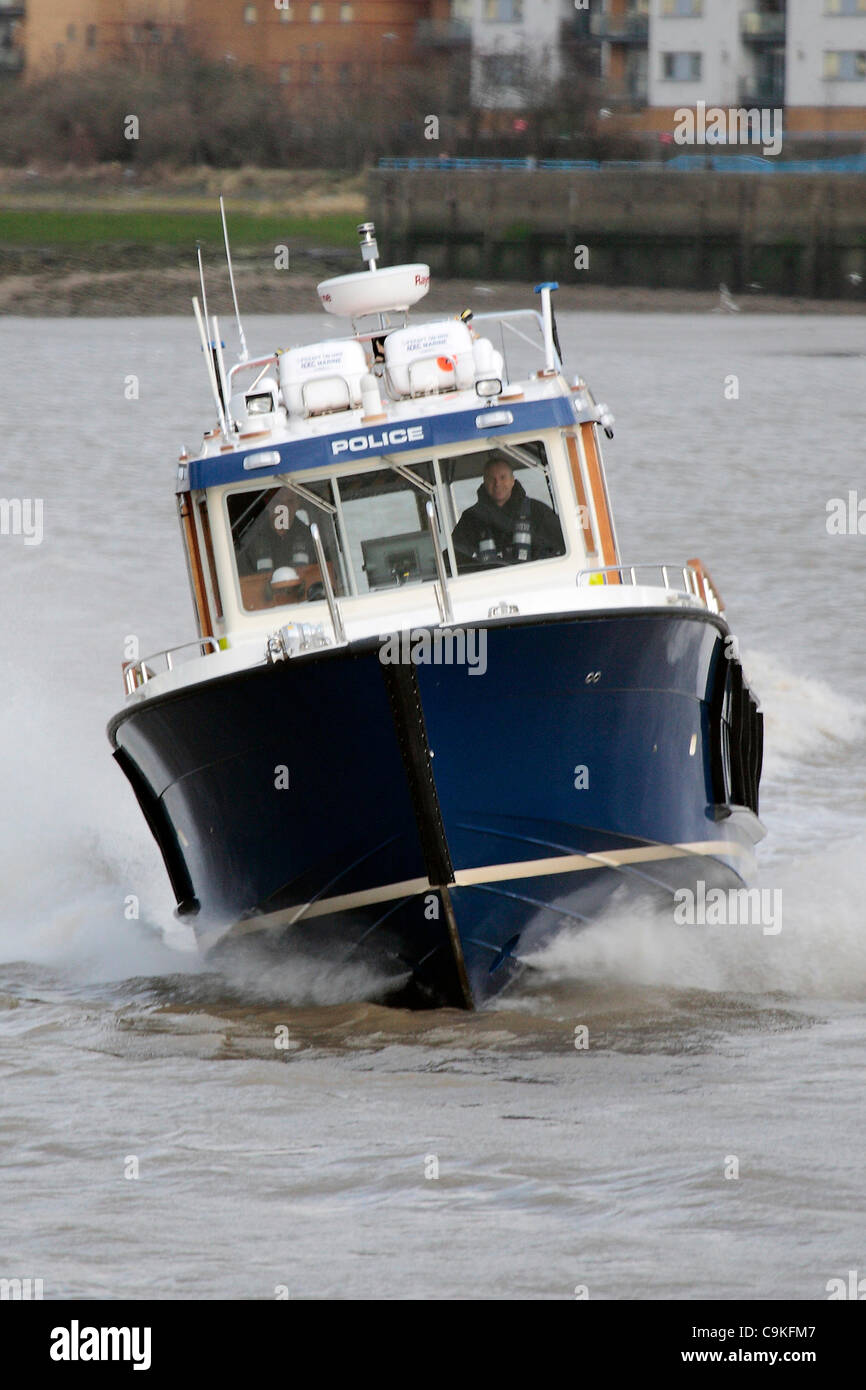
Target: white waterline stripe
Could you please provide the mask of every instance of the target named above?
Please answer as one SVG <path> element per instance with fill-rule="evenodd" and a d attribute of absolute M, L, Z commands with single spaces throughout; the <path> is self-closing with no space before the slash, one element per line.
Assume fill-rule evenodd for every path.
<path fill-rule="evenodd" d="M 648 846 L 605 852 L 556 856 L 538 860 L 520 861 L 456 871 L 451 886 L 468 887 L 480 884 L 612 867 L 706 854 L 750 854 L 749 848 L 735 841 L 709 840 L 673 845 Z M 437 890 L 426 878 L 416 878 L 353 893 L 321 899 L 239 921 L 226 930 L 202 935 L 203 944 L 212 943 L 225 936 L 238 936 L 291 926 L 303 919 L 308 919 Z"/>
<path fill-rule="evenodd" d="M 649 846 L 606 852 L 594 852 L 528 861 L 522 861 L 467 870 L 458 870 L 455 874 L 455 886 L 471 886 L 478 883 L 501 881 L 514 878 L 525 878 L 596 869 L 600 866 L 619 867 L 623 865 L 684 857 L 694 854 L 719 853 L 749 853 L 746 848 L 737 842 L 717 841 L 706 841 L 672 845 Z"/>

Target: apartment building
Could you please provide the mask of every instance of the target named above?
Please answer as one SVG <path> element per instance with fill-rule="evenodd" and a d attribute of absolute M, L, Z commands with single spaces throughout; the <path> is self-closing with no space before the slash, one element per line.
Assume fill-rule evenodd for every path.
<path fill-rule="evenodd" d="M 534 104 L 540 90 L 574 69 L 574 58 L 597 80 L 603 104 L 626 129 L 670 132 L 676 110 L 697 105 L 785 108 L 784 125 L 788 132 L 838 134 L 866 132 L 866 0 L 217 0 L 0 0 L 0 71 L 19 69 L 23 60 L 30 75 L 104 62 L 136 48 L 141 61 L 159 62 L 166 45 L 183 45 L 212 59 L 252 65 L 302 98 L 308 87 L 359 87 L 377 72 L 414 67 L 422 72 L 466 73 L 465 106 L 489 112 L 494 120 Z"/>
<path fill-rule="evenodd" d="M 110 61 L 134 51 L 140 60 L 158 63 L 167 46 L 184 46 L 211 59 L 258 67 L 270 78 L 289 88 L 352 85 L 380 69 L 395 66 L 403 67 L 423 61 L 423 47 L 417 42 L 419 25 L 428 21 L 434 6 L 426 0 L 218 0 L 69 0 L 26 0 L 25 48 L 27 72 L 32 76 Z"/>
<path fill-rule="evenodd" d="M 5 77 L 19 73 L 23 68 L 24 52 L 20 39 L 24 16 L 23 0 L 0 0 L 0 81 Z"/>
<path fill-rule="evenodd" d="M 527 104 L 527 75 L 545 74 L 551 82 L 563 71 L 563 55 L 579 47 L 598 76 L 606 106 L 631 129 L 670 131 L 675 110 L 695 105 L 785 108 L 785 126 L 789 131 L 820 133 L 866 131 L 866 0 L 561 0 L 454 0 L 448 11 L 461 25 L 473 52 L 473 103 L 481 106 L 515 108 Z"/>
<path fill-rule="evenodd" d="M 785 129 L 792 133 L 866 132 L 866 0 L 650 0 L 648 40 L 648 107 L 645 125 L 661 129 L 668 127 L 675 109 L 705 101 L 708 105 L 785 108 Z"/>
<path fill-rule="evenodd" d="M 556 83 L 561 75 L 564 38 L 563 25 L 576 11 L 572 0 L 465 0 L 453 8 L 471 30 L 472 60 L 472 96 L 474 104 L 488 109 L 514 110 L 526 106 L 535 85 Z"/>

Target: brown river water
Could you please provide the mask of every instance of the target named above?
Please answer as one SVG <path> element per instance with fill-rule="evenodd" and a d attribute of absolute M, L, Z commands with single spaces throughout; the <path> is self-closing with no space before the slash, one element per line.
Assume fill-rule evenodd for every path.
<path fill-rule="evenodd" d="M 713 572 L 767 719 L 759 883 L 783 894 L 783 930 L 767 936 L 757 926 L 681 927 L 637 908 L 560 939 L 536 959 L 516 989 L 483 1014 L 412 1013 L 358 1000 L 370 983 L 344 970 L 216 973 L 203 965 L 178 927 L 161 863 L 104 734 L 121 699 L 122 640 L 134 632 L 144 653 L 189 639 L 194 631 L 173 501 L 174 458 L 208 420 L 207 387 L 191 319 L 0 319 L 3 496 L 44 500 L 42 544 L 0 535 L 0 671 L 3 691 L 0 887 L 0 1278 L 42 1278 L 46 1298 L 384 1298 L 571 1298 L 580 1284 L 596 1299 L 825 1299 L 828 1280 L 866 1269 L 866 1127 L 862 1082 L 866 1026 L 866 619 L 866 536 L 827 534 L 827 502 L 863 484 L 865 325 L 855 317 L 569 314 L 559 324 L 566 358 L 618 416 L 605 461 L 625 559 L 670 560 L 699 554 Z M 309 336 L 315 321 L 251 319 L 246 332 L 254 352 Z M 124 399 L 128 376 L 139 378 L 139 400 Z M 724 399 L 729 376 L 738 377 L 739 399 Z"/>

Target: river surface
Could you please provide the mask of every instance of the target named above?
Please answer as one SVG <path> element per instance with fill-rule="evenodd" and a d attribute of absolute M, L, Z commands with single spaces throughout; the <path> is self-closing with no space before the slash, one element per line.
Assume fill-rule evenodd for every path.
<path fill-rule="evenodd" d="M 866 322 L 852 317 L 566 314 L 559 325 L 567 361 L 615 411 L 618 431 L 605 453 L 623 557 L 665 561 L 699 555 L 713 572 L 767 719 L 760 882 L 783 893 L 783 930 L 768 936 L 758 926 L 678 927 L 637 910 L 556 941 L 510 995 L 484 1014 L 413 1014 L 357 1001 L 360 982 L 347 973 L 223 977 L 204 969 L 172 915 L 173 902 L 158 855 L 104 734 L 120 702 L 124 639 L 135 634 L 143 654 L 194 636 L 173 496 L 175 457 L 208 422 L 208 392 L 192 319 L 0 320 L 2 496 L 44 500 L 42 544 L 0 535 L 2 825 L 0 883 L 0 1277 L 43 1279 L 45 1298 L 537 1298 L 824 1299 L 828 1279 L 866 1272 L 866 1130 L 863 1085 L 866 1038 L 866 535 L 828 535 L 827 504 L 864 484 Z M 314 320 L 252 320 L 245 327 L 255 352 L 317 333 Z"/>

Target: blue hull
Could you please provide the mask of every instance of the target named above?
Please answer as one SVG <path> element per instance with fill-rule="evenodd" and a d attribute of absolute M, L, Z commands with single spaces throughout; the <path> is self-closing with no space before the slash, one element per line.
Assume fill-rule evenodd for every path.
<path fill-rule="evenodd" d="M 721 886 L 742 882 L 760 826 L 756 820 L 761 722 L 737 664 L 724 658 L 725 623 L 704 613 L 681 610 L 491 623 L 486 629 L 486 670 L 467 665 L 382 665 L 378 643 L 264 666 L 147 701 L 116 716 L 109 733 L 164 856 L 180 908 L 206 942 L 233 926 L 232 938 L 267 942 L 269 951 L 368 964 L 382 993 L 416 1004 L 477 1006 L 500 991 L 520 968 L 520 960 L 564 925 L 590 921 L 619 887 L 666 895 L 700 880 Z"/>

